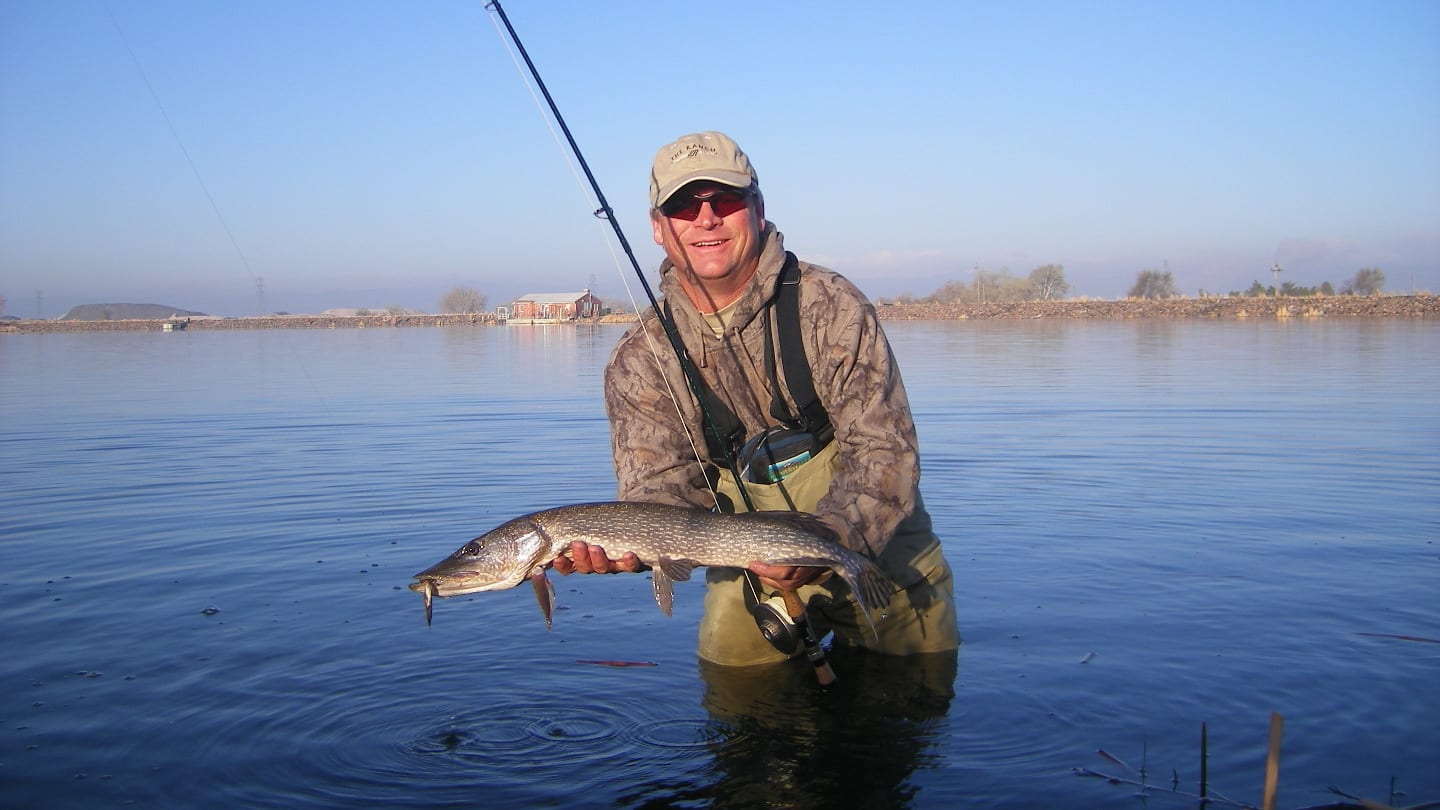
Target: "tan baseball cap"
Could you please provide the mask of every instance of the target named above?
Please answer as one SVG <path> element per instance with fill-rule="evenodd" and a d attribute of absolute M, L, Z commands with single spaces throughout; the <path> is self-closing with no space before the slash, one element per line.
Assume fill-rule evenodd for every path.
<path fill-rule="evenodd" d="M 746 188 L 758 183 L 758 177 L 748 158 L 733 139 L 720 132 L 708 131 L 684 136 L 661 148 L 656 154 L 652 168 L 650 188 L 651 207 L 656 209 L 686 184 L 699 180 L 707 180 L 738 188 Z"/>

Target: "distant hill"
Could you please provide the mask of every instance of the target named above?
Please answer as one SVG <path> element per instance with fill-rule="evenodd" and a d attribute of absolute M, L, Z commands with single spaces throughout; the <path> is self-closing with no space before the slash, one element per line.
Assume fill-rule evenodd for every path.
<path fill-rule="evenodd" d="M 175 316 L 202 316 L 206 314 L 158 304 L 106 303 L 104 304 L 88 304 L 76 306 L 69 310 L 60 320 L 71 321 L 142 320 L 154 320 L 165 319 Z"/>

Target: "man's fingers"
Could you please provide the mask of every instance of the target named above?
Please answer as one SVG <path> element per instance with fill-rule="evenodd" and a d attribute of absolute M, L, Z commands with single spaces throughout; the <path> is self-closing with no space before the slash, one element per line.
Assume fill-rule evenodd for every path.
<path fill-rule="evenodd" d="M 561 570 L 562 574 L 567 572 L 586 573 L 591 573 L 589 565 L 588 550 L 585 543 L 575 542 L 571 544 L 568 564 L 563 567 L 557 564 L 557 570 Z"/>
<path fill-rule="evenodd" d="M 571 544 L 571 555 L 574 571 L 587 574 L 596 573 L 610 573 L 614 571 L 614 563 L 609 558 L 604 548 L 597 545 L 589 545 L 578 541 Z"/>
<path fill-rule="evenodd" d="M 585 574 L 600 573 L 638 572 L 643 566 L 635 552 L 627 552 L 617 560 L 612 560 L 602 546 L 586 544 L 578 541 L 571 544 L 569 557 L 557 557 L 552 566 L 559 574 L 581 573 Z"/>
<path fill-rule="evenodd" d="M 588 547 L 588 559 L 592 572 L 603 573 L 610 573 L 613 569 L 613 563 L 608 557 L 603 547 L 596 545 L 592 545 Z"/>

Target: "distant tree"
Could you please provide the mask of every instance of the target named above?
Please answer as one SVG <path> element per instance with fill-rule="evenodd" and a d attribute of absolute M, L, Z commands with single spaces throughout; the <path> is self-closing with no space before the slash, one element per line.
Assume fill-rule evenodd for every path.
<path fill-rule="evenodd" d="M 952 304 L 965 302 L 973 298 L 973 288 L 971 284 L 954 280 L 949 280 L 937 290 L 920 300 L 924 303 Z"/>
<path fill-rule="evenodd" d="M 386 307 L 386 312 L 393 316 L 405 315 L 407 309 L 403 306 L 398 304 L 393 304 Z"/>
<path fill-rule="evenodd" d="M 955 289 L 959 294 L 952 300 L 967 302 L 990 303 L 1004 303 L 1028 300 L 1034 298 L 1034 289 L 1029 280 L 1014 277 L 1008 268 L 1003 267 L 998 270 L 977 270 L 970 282 L 951 282 L 946 285 L 946 289 Z"/>
<path fill-rule="evenodd" d="M 1325 296 L 1332 296 L 1335 294 L 1335 290 L 1332 284 L 1328 280 L 1320 285 L 1319 294 Z"/>
<path fill-rule="evenodd" d="M 0 314 L 3 314 L 5 308 L 7 303 L 7 299 L 4 295 L 0 295 Z"/>
<path fill-rule="evenodd" d="M 360 308 L 355 312 L 356 316 L 361 317 L 367 317 L 372 314 L 371 310 L 367 308 Z"/>
<path fill-rule="evenodd" d="M 977 278 L 980 288 L 981 296 L 980 300 L 985 303 L 1005 303 L 1029 300 L 1034 298 L 1034 288 L 1028 279 L 1015 278 L 1007 267 L 1003 267 L 997 271 L 980 271 Z"/>
<path fill-rule="evenodd" d="M 1270 295 L 1270 290 L 1256 279 L 1244 294 L 1247 297 L 1265 297 Z"/>
<path fill-rule="evenodd" d="M 1383 271 L 1377 268 L 1362 268 L 1350 279 L 1346 281 L 1342 287 L 1342 294 L 1365 295 L 1372 295 L 1377 294 L 1383 290 L 1385 279 Z"/>
<path fill-rule="evenodd" d="M 1016 278 L 1007 267 L 992 271 L 977 269 L 970 279 L 947 281 L 936 291 L 919 299 L 919 303 L 947 305 L 985 303 L 1008 303 L 1042 299 L 1046 300 L 1062 297 L 1070 288 L 1063 275 L 1063 265 L 1045 265 L 1034 270 L 1026 278 Z M 900 301 L 907 304 L 913 301 Z"/>
<path fill-rule="evenodd" d="M 1161 271 L 1150 269 L 1146 269 L 1139 272 L 1135 282 L 1128 292 L 1128 297 L 1135 298 L 1159 299 L 1174 297 L 1177 293 L 1172 274 L 1168 271 Z"/>
<path fill-rule="evenodd" d="M 462 286 L 454 288 L 442 296 L 439 302 L 439 309 L 441 313 L 452 314 L 473 314 L 485 312 L 487 299 L 484 294 L 472 288 Z"/>
<path fill-rule="evenodd" d="M 1030 272 L 1028 279 L 1036 297 L 1042 300 L 1049 300 L 1062 297 L 1069 291 L 1070 287 L 1063 274 L 1063 265 L 1048 264 L 1036 268 Z"/>

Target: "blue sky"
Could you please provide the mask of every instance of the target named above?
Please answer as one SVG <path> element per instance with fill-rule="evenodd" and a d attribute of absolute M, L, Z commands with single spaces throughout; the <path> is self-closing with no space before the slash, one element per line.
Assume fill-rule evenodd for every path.
<path fill-rule="evenodd" d="M 980 267 L 1023 276 L 1041 264 L 1063 264 L 1074 295 L 1121 297 L 1142 269 L 1168 269 L 1186 294 L 1244 289 L 1280 262 L 1284 281 L 1339 284 L 1363 267 L 1381 267 L 1392 291 L 1440 290 L 1440 2 L 1413 2 L 749 2 L 711 4 L 510 0 L 504 4 L 648 273 L 659 263 L 646 220 L 647 167 L 656 148 L 686 131 L 724 129 L 752 155 L 767 197 L 767 212 L 799 255 L 843 272 L 874 297 L 927 293 Z M 482 2 L 0 0 L 0 289 L 13 316 L 56 315 L 81 302 L 153 302 L 235 316 L 266 311 L 401 305 L 433 312 L 442 293 L 461 284 L 486 292 L 493 306 L 523 293 L 593 288 L 606 300 L 626 297 L 592 198 L 572 174 Z"/>

